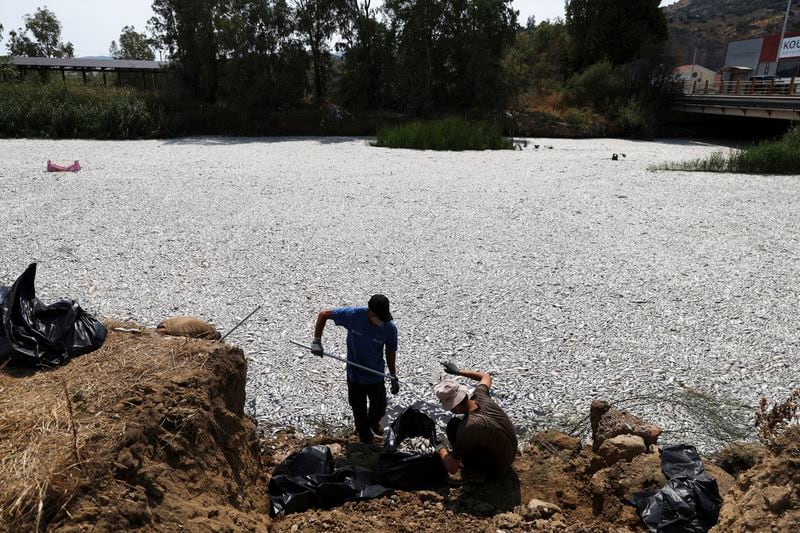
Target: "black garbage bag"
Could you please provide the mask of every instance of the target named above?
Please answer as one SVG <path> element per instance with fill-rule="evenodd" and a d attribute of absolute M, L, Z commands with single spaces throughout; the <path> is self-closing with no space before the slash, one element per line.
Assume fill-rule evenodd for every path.
<path fill-rule="evenodd" d="M 652 533 L 705 533 L 716 524 L 723 501 L 719 493 L 717 482 L 708 475 L 695 448 L 687 444 L 663 448 L 661 463 L 662 471 L 667 479 L 667 485 L 658 491 L 647 491 L 634 494 L 633 501 L 643 522 Z"/>
<path fill-rule="evenodd" d="M 328 446 L 305 447 L 301 452 L 294 454 L 276 467 L 270 480 L 268 488 L 272 514 L 277 515 L 287 513 L 301 512 L 310 508 L 328 508 L 338 506 L 347 501 L 376 498 L 386 492 L 387 488 L 379 484 L 375 473 L 360 466 L 348 466 L 336 468 Z"/>
<path fill-rule="evenodd" d="M 404 490 L 421 490 L 435 488 L 442 485 L 447 479 L 447 473 L 440 457 L 436 454 L 409 453 L 397 450 L 399 446 L 406 438 L 422 437 L 428 440 L 431 446 L 436 446 L 436 429 L 434 421 L 427 415 L 412 407 L 407 409 L 392 423 L 383 449 L 379 457 L 379 479 L 382 485 L 392 488 Z"/>
<path fill-rule="evenodd" d="M 74 301 L 61 301 L 48 305 L 42 304 L 35 296 L 35 286 L 36 264 L 32 263 L 12 286 L 0 288 L 0 319 L 2 323 L 0 329 L 0 363 L 10 359 L 13 364 L 28 366 L 46 365 L 51 366 L 62 364 L 70 358 L 94 351 L 102 345 L 108 333 L 103 324 L 86 312 Z"/>

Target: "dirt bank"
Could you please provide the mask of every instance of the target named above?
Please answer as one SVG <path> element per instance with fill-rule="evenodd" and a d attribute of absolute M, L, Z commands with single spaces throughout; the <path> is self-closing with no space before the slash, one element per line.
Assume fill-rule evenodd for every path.
<path fill-rule="evenodd" d="M 221 530 L 262 528 L 268 522 L 263 487 L 258 481 L 262 473 L 254 422 L 243 414 L 246 368 L 241 350 L 203 341 L 158 336 L 152 331 L 137 333 L 115 331 L 112 323 L 106 344 L 98 351 L 74 360 L 64 367 L 36 373 L 6 368 L 0 376 L 0 499 L 0 530 L 29 530 L 37 527 L 68 531 L 84 529 L 91 526 L 101 531 L 145 526 L 157 529 Z"/>
<path fill-rule="evenodd" d="M 662 487 L 664 483 L 656 447 L 619 458 L 594 453 L 592 447 L 564 434 L 549 432 L 536 435 L 516 460 L 514 473 L 494 481 L 456 477 L 436 491 L 396 492 L 375 500 L 349 503 L 337 509 L 308 511 L 274 519 L 269 517 L 267 485 L 272 468 L 302 446 L 324 444 L 330 446 L 338 463 L 375 467 L 378 452 L 347 438 L 320 436 L 309 438 L 284 430 L 259 439 L 255 422 L 244 414 L 246 363 L 241 350 L 217 343 L 160 336 L 133 325 L 113 323 L 103 349 L 76 359 L 60 369 L 34 372 L 5 368 L 0 373 L 0 530 L 106 531 L 139 528 L 146 530 L 247 531 L 440 531 L 443 525 L 465 531 L 643 531 L 640 520 L 626 500 L 635 491 Z M 737 481 L 720 468 L 705 462 L 726 496 L 719 531 L 743 531 L 768 524 L 775 531 L 798 530 L 800 459 L 796 433 L 788 435 L 756 460 L 756 465 L 738 474 Z"/>

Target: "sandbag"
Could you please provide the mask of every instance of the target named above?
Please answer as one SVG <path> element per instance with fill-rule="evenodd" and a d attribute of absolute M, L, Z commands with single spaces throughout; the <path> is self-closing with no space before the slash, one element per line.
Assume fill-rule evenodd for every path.
<path fill-rule="evenodd" d="M 272 515 L 299 512 L 312 508 L 328 508 L 341 505 L 345 501 L 375 498 L 385 493 L 387 488 L 379 484 L 376 475 L 369 470 L 358 466 L 347 466 L 336 469 L 328 446 L 305 447 L 301 452 L 293 454 L 276 467 L 268 486 Z"/>
<path fill-rule="evenodd" d="M 678 445 L 664 448 L 662 452 L 662 472 L 668 480 L 666 485 L 658 491 L 647 491 L 634 494 L 633 501 L 645 526 L 653 533 L 670 533 L 674 532 L 705 533 L 716 524 L 723 501 L 719 493 L 717 482 L 708 475 L 695 448 L 688 445 Z"/>
<path fill-rule="evenodd" d="M 196 317 L 184 316 L 174 317 L 163 320 L 157 327 L 157 332 L 164 335 L 179 336 L 204 339 L 218 340 L 221 336 L 214 326 Z"/>
<path fill-rule="evenodd" d="M 0 308 L 0 363 L 9 360 L 14 364 L 24 366 L 53 366 L 62 364 L 71 358 L 96 350 L 104 343 L 107 333 L 105 326 L 81 308 L 77 302 L 64 300 L 48 305 L 42 304 L 35 296 L 36 263 L 32 263 L 10 288 L 3 287 L 0 293 L 2 304 Z"/>
<path fill-rule="evenodd" d="M 382 451 L 379 457 L 378 472 L 380 483 L 387 487 L 404 490 L 420 490 L 436 488 L 442 485 L 447 479 L 447 473 L 441 458 L 436 454 L 409 453 L 397 450 L 401 443 L 407 438 L 420 437 L 427 439 L 432 447 L 436 445 L 436 428 L 434 422 L 429 416 L 412 407 L 405 410 L 391 425 Z"/>

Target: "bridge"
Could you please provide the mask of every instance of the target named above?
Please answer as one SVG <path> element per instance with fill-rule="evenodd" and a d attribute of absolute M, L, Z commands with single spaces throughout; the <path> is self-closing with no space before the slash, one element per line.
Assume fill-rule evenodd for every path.
<path fill-rule="evenodd" d="M 794 121 L 800 120 L 800 88 L 793 78 L 788 81 L 778 79 L 766 80 L 731 81 L 699 84 L 695 82 L 675 85 L 670 103 L 670 111 L 686 113 Z"/>

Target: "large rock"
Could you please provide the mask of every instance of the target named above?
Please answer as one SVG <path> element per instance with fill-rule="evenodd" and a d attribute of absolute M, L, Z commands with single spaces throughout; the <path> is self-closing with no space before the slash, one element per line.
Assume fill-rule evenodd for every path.
<path fill-rule="evenodd" d="M 632 435 L 619 435 L 604 441 L 597 451 L 597 454 L 603 458 L 608 466 L 613 465 L 622 460 L 626 461 L 630 461 L 637 456 L 647 452 L 647 448 L 644 441 L 640 436 Z"/>
<path fill-rule="evenodd" d="M 620 435 L 634 435 L 642 438 L 646 447 L 657 443 L 658 436 L 663 432 L 662 428 L 647 422 L 631 414 L 613 408 L 608 402 L 601 400 L 594 400 L 590 408 L 590 418 L 592 431 L 593 447 L 594 451 L 598 450 L 604 441 L 608 440 Z"/>

